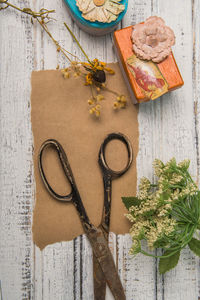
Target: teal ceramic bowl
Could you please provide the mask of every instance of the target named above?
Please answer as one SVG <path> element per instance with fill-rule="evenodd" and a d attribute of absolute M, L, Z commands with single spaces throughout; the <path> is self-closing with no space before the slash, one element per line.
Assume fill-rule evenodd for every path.
<path fill-rule="evenodd" d="M 80 28 L 89 33 L 95 35 L 103 35 L 112 32 L 117 26 L 124 16 L 127 10 L 128 6 L 128 0 L 122 0 L 120 3 L 125 5 L 125 10 L 119 14 L 118 18 L 114 21 L 110 23 L 102 23 L 97 21 L 95 22 L 91 22 L 83 18 L 81 12 L 77 6 L 76 5 L 76 0 L 64 0 L 71 15 L 75 22 L 77 23 Z"/>

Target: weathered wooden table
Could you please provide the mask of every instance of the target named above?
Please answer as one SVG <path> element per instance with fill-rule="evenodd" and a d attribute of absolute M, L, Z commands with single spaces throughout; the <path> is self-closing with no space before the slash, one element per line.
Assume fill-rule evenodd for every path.
<path fill-rule="evenodd" d="M 88 242 L 84 236 L 79 237 L 73 241 L 60 243 L 49 246 L 42 252 L 33 244 L 31 228 L 34 199 L 34 181 L 32 157 L 33 145 L 30 117 L 30 78 L 32 70 L 49 69 L 55 69 L 58 64 L 63 68 L 66 64 L 66 60 L 57 52 L 52 42 L 37 24 L 32 25 L 29 17 L 9 9 L 0 12 L 0 89 L 1 109 L 0 122 L 1 126 L 0 161 L 0 187 L 1 191 L 0 214 L 0 299 L 7 300 L 82 300 L 93 300 L 92 255 Z M 150 15 L 158 15 L 164 18 L 167 24 L 174 29 L 176 36 L 176 45 L 172 48 L 185 82 L 184 87 L 177 91 L 171 93 L 154 102 L 141 105 L 139 110 L 140 142 L 139 152 L 137 160 L 138 172 L 138 177 L 144 175 L 152 177 L 152 161 L 157 157 L 165 161 L 174 156 L 179 160 L 186 158 L 191 158 L 191 172 L 197 179 L 200 174 L 200 148 L 199 144 L 200 128 L 199 124 L 200 120 L 200 0 L 129 0 L 129 9 L 121 25 L 123 27 L 140 22 Z M 117 236 L 111 234 L 110 243 L 125 290 L 128 300 L 200 300 L 200 276 L 199 259 L 195 258 L 187 248 L 182 252 L 181 259 L 177 267 L 164 276 L 158 274 L 157 263 L 156 259 L 141 256 L 131 259 L 127 253 L 132 241 L 129 236 Z M 64 28 L 63 21 L 68 23 L 91 58 L 97 57 L 107 62 L 116 61 L 111 35 L 97 38 L 80 31 L 68 15 L 64 2 L 60 0 L 11 0 L 20 7 L 30 7 L 38 11 L 41 7 L 56 9 L 57 24 L 50 25 L 51 32 L 66 48 L 81 57 L 81 53 Z M 107 299 L 113 299 L 108 292 Z"/>

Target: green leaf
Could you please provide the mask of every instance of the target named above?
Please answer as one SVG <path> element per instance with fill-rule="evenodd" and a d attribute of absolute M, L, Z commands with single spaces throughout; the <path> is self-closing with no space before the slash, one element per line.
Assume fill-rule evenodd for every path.
<path fill-rule="evenodd" d="M 154 215 L 155 213 L 155 209 L 153 210 L 154 209 L 150 209 L 150 210 L 143 213 L 142 216 L 143 216 L 150 219 L 150 217 Z"/>
<path fill-rule="evenodd" d="M 198 256 L 200 256 L 200 241 L 194 238 L 192 238 L 190 242 L 188 244 L 190 249 Z"/>
<path fill-rule="evenodd" d="M 133 206 L 139 206 L 141 202 L 141 200 L 140 200 L 136 197 L 122 197 L 122 200 L 126 208 L 129 210 L 130 207 Z"/>
<path fill-rule="evenodd" d="M 169 242 L 168 241 L 166 238 L 167 237 L 161 237 L 157 239 L 154 243 L 154 245 L 153 243 L 154 248 L 163 248 L 168 245 Z"/>
<path fill-rule="evenodd" d="M 159 265 L 159 270 L 160 274 L 163 274 L 176 266 L 178 263 L 180 255 L 180 251 L 177 252 L 171 256 L 170 256 L 166 258 L 160 258 Z M 166 256 L 170 254 L 172 252 L 168 250 L 164 252 L 163 256 Z"/>
<path fill-rule="evenodd" d="M 165 192 L 161 194 L 160 199 L 162 201 L 168 200 L 170 197 L 171 196 L 167 193 Z"/>

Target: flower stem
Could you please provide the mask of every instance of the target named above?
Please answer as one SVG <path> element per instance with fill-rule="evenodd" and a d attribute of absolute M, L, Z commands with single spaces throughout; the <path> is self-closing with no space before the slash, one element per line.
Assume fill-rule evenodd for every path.
<path fill-rule="evenodd" d="M 54 43 L 57 47 L 57 50 L 58 48 L 60 52 L 61 51 L 64 56 L 71 62 L 71 60 L 67 54 L 66 55 L 65 51 L 68 52 L 62 48 L 59 44 L 58 41 L 55 40 L 52 35 L 49 31 L 46 25 L 40 20 L 36 17 L 36 19 L 39 23 L 41 26 L 49 36 Z M 70 52 L 69 54 L 71 54 Z"/>
<path fill-rule="evenodd" d="M 76 58 L 78 57 L 74 55 L 65 49 L 61 46 L 60 46 L 58 41 L 54 39 L 54 38 L 51 33 L 50 33 L 46 24 L 45 20 L 52 20 L 52 18 L 48 16 L 48 14 L 53 13 L 55 13 L 55 10 L 52 10 L 42 9 L 38 12 L 36 12 L 32 10 L 29 8 L 24 8 L 22 9 L 13 4 L 9 2 L 4 0 L 0 0 L 0 4 L 4 4 L 7 6 L 0 9 L 4 9 L 8 7 L 11 7 L 15 9 L 16 10 L 29 15 L 33 18 L 37 20 L 37 21 L 43 29 L 49 36 L 53 42 L 56 46 L 58 51 L 60 51 L 70 62 L 72 61 L 68 55 L 65 53 L 67 53 Z"/>
<path fill-rule="evenodd" d="M 173 251 L 167 255 L 157 256 L 149 253 L 141 249 L 140 252 L 145 255 L 148 256 L 156 258 L 167 258 L 174 255 L 176 253 L 184 248 L 190 241 L 191 240 L 196 228 L 197 227 L 193 226 L 188 235 L 189 236 L 181 246 L 173 247 L 175 248 L 169 248 L 165 250 L 175 250 Z"/>
<path fill-rule="evenodd" d="M 72 37 L 75 41 L 82 52 L 87 59 L 89 63 L 89 64 L 93 64 L 92 63 L 88 56 L 84 50 L 75 36 L 67 24 L 64 22 L 64 26 L 65 26 Z"/>
<path fill-rule="evenodd" d="M 6 4 L 4 5 L 9 6 L 13 8 L 14 8 L 14 9 L 26 14 L 30 15 L 34 18 L 41 17 L 45 14 L 48 13 L 53 13 L 56 11 L 54 10 L 45 10 L 42 12 L 35 12 L 28 8 L 26 8 L 22 9 L 9 2 L 4 0 L 0 0 L 0 4 Z"/>
<path fill-rule="evenodd" d="M 117 96 L 118 96 L 120 95 L 116 92 L 106 87 L 102 87 L 103 89 Z"/>
<path fill-rule="evenodd" d="M 167 255 L 158 256 L 156 255 L 151 254 L 143 250 L 141 250 L 140 253 L 145 254 L 143 255 L 148 256 L 156 258 L 167 258 L 172 256 L 180 250 L 173 251 L 172 253 L 171 253 Z"/>

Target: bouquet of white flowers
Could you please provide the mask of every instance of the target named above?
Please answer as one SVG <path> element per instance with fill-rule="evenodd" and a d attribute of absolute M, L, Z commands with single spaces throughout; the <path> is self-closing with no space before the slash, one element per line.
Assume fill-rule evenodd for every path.
<path fill-rule="evenodd" d="M 160 258 L 159 265 L 159 272 L 164 273 L 177 265 L 181 250 L 188 245 L 196 255 L 200 256 L 200 241 L 193 236 L 197 236 L 200 229 L 200 192 L 188 171 L 190 160 L 185 160 L 178 164 L 174 158 L 166 164 L 157 159 L 154 162 L 155 175 L 158 177 L 157 183 L 153 184 L 146 178 L 141 179 L 139 187 L 139 191 L 137 197 L 123 197 L 122 200 L 128 210 L 126 216 L 132 224 L 130 232 L 133 242 L 130 253 L 134 255 L 138 253 L 142 253 L 146 255 Z M 146 240 L 150 250 L 162 248 L 164 251 L 162 256 L 157 256 L 149 253 L 143 250 L 141 244 L 141 240 Z"/>

